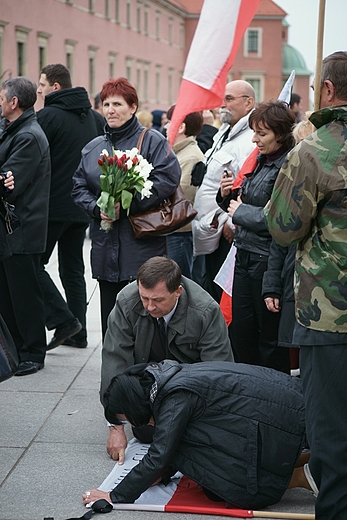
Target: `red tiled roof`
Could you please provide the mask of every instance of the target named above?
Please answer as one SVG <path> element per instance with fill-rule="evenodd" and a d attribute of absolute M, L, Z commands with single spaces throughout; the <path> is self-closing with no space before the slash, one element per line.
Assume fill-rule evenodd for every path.
<path fill-rule="evenodd" d="M 256 15 L 261 16 L 286 16 L 287 13 L 281 8 L 272 0 L 261 0 Z M 202 8 L 204 0 L 170 0 L 170 2 L 178 7 L 185 8 L 188 13 L 193 14 L 199 14 Z"/>
<path fill-rule="evenodd" d="M 258 9 L 256 13 L 256 16 L 285 16 L 288 14 L 272 0 L 261 0 Z"/>

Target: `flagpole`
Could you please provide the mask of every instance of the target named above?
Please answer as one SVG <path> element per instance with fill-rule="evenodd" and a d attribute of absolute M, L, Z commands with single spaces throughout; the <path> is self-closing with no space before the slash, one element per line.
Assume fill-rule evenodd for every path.
<path fill-rule="evenodd" d="M 316 62 L 316 67 L 314 83 L 314 111 L 318 110 L 320 101 L 321 81 L 321 76 L 323 56 L 323 49 L 324 29 L 325 7 L 325 0 L 320 0 L 319 8 L 318 23 L 317 45 Z"/>

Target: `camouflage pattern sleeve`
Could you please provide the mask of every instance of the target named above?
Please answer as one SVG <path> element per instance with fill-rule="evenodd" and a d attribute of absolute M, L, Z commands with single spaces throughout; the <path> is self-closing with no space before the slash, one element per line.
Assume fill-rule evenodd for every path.
<path fill-rule="evenodd" d="M 320 193 L 317 187 L 317 170 L 315 157 L 311 155 L 312 145 L 310 141 L 300 143 L 291 151 L 282 167 L 276 180 L 271 198 L 264 210 L 267 223 L 270 232 L 276 242 L 283 246 L 289 246 L 298 243 L 308 235 L 317 212 L 317 205 L 324 195 Z"/>

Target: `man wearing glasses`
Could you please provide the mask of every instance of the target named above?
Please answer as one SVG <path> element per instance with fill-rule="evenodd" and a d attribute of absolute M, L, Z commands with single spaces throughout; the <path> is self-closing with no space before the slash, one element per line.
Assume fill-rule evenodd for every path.
<path fill-rule="evenodd" d="M 194 206 L 199 213 L 192 223 L 195 256 L 205 255 L 205 280 L 203 286 L 219 304 L 222 291 L 213 281 L 228 253 L 233 239 L 233 225 L 230 217 L 220 209 L 216 202 L 216 195 L 220 186 L 220 181 L 225 169 L 229 175 L 235 178 L 243 163 L 255 146 L 252 142 L 253 133 L 248 124 L 248 117 L 255 104 L 255 96 L 253 86 L 244 80 L 235 80 L 226 85 L 223 104 L 220 110 L 220 119 L 223 125 L 214 137 L 214 143 L 211 149 L 206 152 L 205 156 L 206 172 L 203 181 L 196 194 Z"/>

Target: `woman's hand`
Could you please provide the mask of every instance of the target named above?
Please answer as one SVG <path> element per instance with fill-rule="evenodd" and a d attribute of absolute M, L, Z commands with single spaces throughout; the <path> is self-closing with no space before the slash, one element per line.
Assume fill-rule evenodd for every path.
<path fill-rule="evenodd" d="M 14 177 L 12 171 L 8 171 L 6 177 L 3 177 L 3 179 L 4 187 L 9 190 L 13 190 L 14 188 Z"/>
<path fill-rule="evenodd" d="M 111 219 L 107 214 L 100 210 L 100 218 L 105 221 L 110 223 L 114 222 L 118 220 L 120 215 L 120 202 L 116 202 L 114 206 L 115 210 L 115 219 Z"/>
<path fill-rule="evenodd" d="M 221 197 L 224 198 L 229 195 L 232 189 L 234 182 L 234 180 L 232 176 L 232 172 L 227 172 L 229 173 L 224 172 L 220 182 Z"/>
<path fill-rule="evenodd" d="M 267 309 L 271 312 L 276 313 L 280 312 L 281 308 L 280 306 L 280 302 L 279 298 L 268 297 L 264 299 Z"/>
<path fill-rule="evenodd" d="M 231 200 L 228 209 L 228 215 L 232 218 L 234 214 L 237 209 L 242 203 L 241 197 L 239 195 L 237 199 L 238 200 Z"/>
<path fill-rule="evenodd" d="M 111 497 L 110 499 L 110 494 L 97 489 L 94 489 L 86 491 L 82 494 L 82 498 L 85 505 L 91 503 L 92 503 L 100 499 L 104 499 L 108 501 L 108 502 L 112 504 Z"/>

